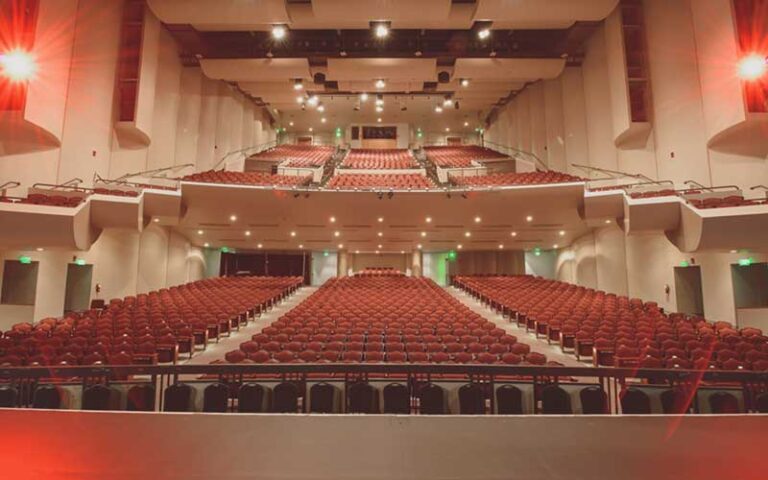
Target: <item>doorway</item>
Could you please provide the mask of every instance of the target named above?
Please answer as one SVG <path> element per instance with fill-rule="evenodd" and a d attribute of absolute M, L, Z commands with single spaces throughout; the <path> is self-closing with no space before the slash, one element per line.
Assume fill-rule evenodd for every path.
<path fill-rule="evenodd" d="M 677 305 L 677 311 L 683 313 L 702 316 L 704 315 L 703 293 L 702 286 L 701 268 L 698 266 L 689 266 L 685 267 L 674 267 L 675 286 Z"/>
<path fill-rule="evenodd" d="M 90 305 L 93 265 L 80 265 L 72 263 L 67 266 L 67 270 L 64 312 L 67 313 L 87 310 Z"/>
<path fill-rule="evenodd" d="M 731 272 L 737 318 L 737 327 L 754 327 L 768 330 L 768 263 L 750 263 L 743 265 L 731 265 Z"/>

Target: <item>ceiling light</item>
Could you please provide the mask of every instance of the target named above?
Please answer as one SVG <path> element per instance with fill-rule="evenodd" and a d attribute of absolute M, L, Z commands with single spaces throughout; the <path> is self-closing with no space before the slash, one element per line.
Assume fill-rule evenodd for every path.
<path fill-rule="evenodd" d="M 156 223 L 159 223 L 160 219 L 156 217 L 152 220 Z"/>
<path fill-rule="evenodd" d="M 560 230 L 562 231 L 559 231 L 559 235 L 562 236 L 564 236 L 566 232 L 564 230 Z"/>
<path fill-rule="evenodd" d="M 747 81 L 755 81 L 766 75 L 768 71 L 768 57 L 755 53 L 745 57 L 739 62 L 738 69 L 739 77 Z"/>
<path fill-rule="evenodd" d="M 44 250 L 44 248 L 40 247 L 36 248 L 36 251 L 39 252 L 43 252 Z"/>
<path fill-rule="evenodd" d="M 296 99 L 297 103 L 302 104 L 304 103 L 305 99 L 303 96 L 298 96 Z"/>
<path fill-rule="evenodd" d="M 448 127 L 446 127 L 445 130 L 446 132 L 450 132 L 450 128 Z"/>
<path fill-rule="evenodd" d="M 427 223 L 431 223 L 432 221 L 432 217 L 428 216 L 428 218 L 427 216 L 425 220 L 426 222 Z"/>
<path fill-rule="evenodd" d="M 461 79 L 460 82 L 461 87 L 463 87 L 465 88 L 469 86 L 469 79 L 464 78 L 466 79 Z"/>
<path fill-rule="evenodd" d="M 31 53 L 16 49 L 0 55 L 0 75 L 4 76 L 12 82 L 22 82 L 30 80 L 35 74 L 37 67 L 35 60 Z"/>
<path fill-rule="evenodd" d="M 371 22 L 370 24 L 374 34 L 376 38 L 381 39 L 387 38 L 390 32 L 391 22 L 385 21 L 380 21 L 376 22 Z"/>
<path fill-rule="evenodd" d="M 514 237 L 518 236 L 517 235 L 517 232 L 511 232 L 511 236 Z"/>
<path fill-rule="evenodd" d="M 288 28 L 283 25 L 273 25 L 271 32 L 273 39 L 277 40 L 281 40 L 285 38 L 287 34 L 287 29 Z"/>
<path fill-rule="evenodd" d="M 322 103 L 322 102 L 318 105 L 317 110 L 321 113 L 325 111 L 325 107 Z"/>
<path fill-rule="evenodd" d="M 319 102 L 319 97 L 316 95 L 311 95 L 307 100 L 307 104 L 309 104 L 311 106 L 317 106 Z"/>
<path fill-rule="evenodd" d="M 340 232 L 339 231 L 335 231 L 334 234 L 335 237 L 339 237 L 340 236 Z"/>
<path fill-rule="evenodd" d="M 434 110 L 437 113 L 442 113 L 443 111 L 443 109 L 441 105 L 437 105 Z"/>
<path fill-rule="evenodd" d="M 382 94 L 377 94 L 376 98 L 375 103 L 377 106 L 382 106 L 384 105 L 384 101 L 383 96 Z"/>
<path fill-rule="evenodd" d="M 302 79 L 296 79 L 294 80 L 294 84 L 293 86 L 294 90 L 301 90 L 304 88 Z"/>
<path fill-rule="evenodd" d="M 474 222 L 476 223 L 480 223 L 482 221 L 481 217 L 477 216 L 474 218 Z"/>
<path fill-rule="evenodd" d="M 375 110 L 377 113 L 381 113 L 383 112 L 383 108 L 381 106 L 377 106 L 375 109 Z"/>
<path fill-rule="evenodd" d="M 233 222 L 237 221 L 237 216 L 233 214 L 234 215 L 230 215 L 229 219 L 232 223 Z"/>
<path fill-rule="evenodd" d="M 378 79 L 375 83 L 375 87 L 378 89 L 382 89 L 386 87 L 386 84 L 384 80 L 382 79 Z"/>
<path fill-rule="evenodd" d="M 606 219 L 605 222 L 605 224 L 610 224 L 611 222 L 611 220 L 610 219 Z"/>
<path fill-rule="evenodd" d="M 360 252 L 361 251 L 357 250 L 356 249 L 355 254 L 359 254 Z"/>
<path fill-rule="evenodd" d="M 458 246 L 457 244 L 457 249 L 461 250 L 463 247 L 462 243 L 461 245 L 460 243 Z"/>
<path fill-rule="evenodd" d="M 382 237 L 383 236 L 383 232 L 378 232 L 378 237 Z"/>
<path fill-rule="evenodd" d="M 260 242 L 257 246 L 258 249 L 259 247 L 259 249 L 263 248 L 263 246 Z"/>
<path fill-rule="evenodd" d="M 304 248 L 303 244 L 301 244 L 297 247 L 300 249 L 303 249 Z"/>
<path fill-rule="evenodd" d="M 251 236 L 251 231 L 246 231 L 245 234 L 247 236 Z"/>
<path fill-rule="evenodd" d="M 417 249 L 422 249 L 422 245 L 420 244 L 418 244 L 417 247 Z"/>
<path fill-rule="evenodd" d="M 374 252 L 378 255 L 379 253 L 380 255 L 380 251 L 377 250 L 377 251 Z"/>
<path fill-rule="evenodd" d="M 422 231 L 420 235 L 421 235 L 422 238 L 427 236 L 427 232 L 423 231 Z"/>
<path fill-rule="evenodd" d="M 381 118 L 377 118 L 377 123 L 381 123 L 382 121 L 382 119 Z"/>
<path fill-rule="evenodd" d="M 331 223 L 335 223 L 336 222 L 336 218 L 335 216 L 331 216 L 329 219 L 329 220 Z"/>
<path fill-rule="evenodd" d="M 464 127 L 468 127 L 469 126 L 469 122 L 464 121 L 466 122 L 464 122 Z"/>
<path fill-rule="evenodd" d="M 504 245 L 503 244 L 499 244 L 498 247 L 498 249 L 504 249 Z"/>
<path fill-rule="evenodd" d="M 296 236 L 296 232 L 295 231 L 291 231 L 290 234 L 291 237 L 295 237 Z"/>
<path fill-rule="evenodd" d="M 294 126 L 294 122 L 292 121 L 290 121 L 289 123 L 289 127 L 290 125 L 291 127 Z"/>
<path fill-rule="evenodd" d="M 443 106 L 446 107 L 451 107 L 453 104 L 453 100 L 449 97 L 451 96 L 446 95 L 443 101 Z"/>
<path fill-rule="evenodd" d="M 321 123 L 326 123 L 326 121 L 327 121 L 325 117 L 324 117 L 322 118 L 321 119 Z"/>
<path fill-rule="evenodd" d="M 366 102 L 368 99 L 368 94 L 364 92 L 360 94 L 359 98 L 361 102 Z"/>
<path fill-rule="evenodd" d="M 313 130 L 313 127 L 309 127 L 308 131 L 311 132 L 313 132 L 314 128 Z"/>
<path fill-rule="evenodd" d="M 490 35 L 491 31 L 490 32 L 490 28 L 484 28 L 479 30 L 477 34 L 479 39 L 483 40 L 487 39 Z"/>
<path fill-rule="evenodd" d="M 377 219 L 379 223 L 382 223 L 384 220 L 384 218 L 382 217 L 380 217 Z"/>
<path fill-rule="evenodd" d="M 342 244 L 338 244 L 338 249 L 343 249 L 344 245 Z"/>
<path fill-rule="evenodd" d="M 533 220 L 533 216 L 529 215 L 526 217 L 526 221 L 528 222 L 532 222 Z"/>
<path fill-rule="evenodd" d="M 471 238 L 471 232 L 465 232 L 465 237 L 469 238 L 470 236 Z"/>
<path fill-rule="evenodd" d="M 559 248 L 559 245 L 558 244 L 554 244 L 553 247 L 555 249 Z"/>
<path fill-rule="evenodd" d="M 205 244 L 204 242 L 204 247 L 207 248 L 211 247 L 210 246 L 210 244 L 206 242 Z"/>
<path fill-rule="evenodd" d="M 199 235 L 203 235 L 204 233 L 204 231 L 202 230 L 198 230 L 197 233 Z"/>

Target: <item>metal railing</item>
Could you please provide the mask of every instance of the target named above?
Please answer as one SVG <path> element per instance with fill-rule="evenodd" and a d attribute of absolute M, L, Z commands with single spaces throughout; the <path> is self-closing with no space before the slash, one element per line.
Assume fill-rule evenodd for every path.
<path fill-rule="evenodd" d="M 175 180 L 177 179 L 167 177 L 166 173 L 175 172 L 184 168 L 193 167 L 195 165 L 191 163 L 186 163 L 188 164 L 177 165 L 155 169 L 148 170 L 131 173 L 127 173 L 111 181 L 116 182 L 124 181 L 130 178 L 140 177 Z"/>
<path fill-rule="evenodd" d="M 634 174 L 620 171 L 585 165 L 572 163 L 572 166 L 588 173 L 597 172 L 605 175 L 609 178 L 603 179 L 590 179 L 595 180 L 618 179 L 625 178 L 639 179 L 645 182 L 652 182 L 652 179 L 642 174 Z"/>
<path fill-rule="evenodd" d="M 297 398 L 293 407 L 286 410 L 275 407 L 281 413 L 312 411 L 306 397 L 311 385 L 330 384 L 348 400 L 327 413 L 345 413 L 349 411 L 350 386 L 357 384 L 382 385 L 395 383 L 407 389 L 408 411 L 400 413 L 424 413 L 425 401 L 421 394 L 425 386 L 438 385 L 446 396 L 449 385 L 478 387 L 481 398 L 473 414 L 491 414 L 500 412 L 498 390 L 508 385 L 526 390 L 532 398 L 532 408 L 528 413 L 547 413 L 545 388 L 552 386 L 568 389 L 598 388 L 604 395 L 603 415 L 626 413 L 623 397 L 629 388 L 650 388 L 685 392 L 690 404 L 677 413 L 698 413 L 706 410 L 699 403 L 698 393 L 706 391 L 726 392 L 741 398 L 742 412 L 755 412 L 758 398 L 768 393 L 768 372 L 597 367 L 580 367 L 515 365 L 372 363 L 268 363 L 262 364 L 156 365 L 108 366 L 0 367 L 0 387 L 10 387 L 17 393 L 14 406 L 23 408 L 35 405 L 34 392 L 43 386 L 73 389 L 76 394 L 85 395 L 86 390 L 96 385 L 125 389 L 138 384 L 152 389 L 153 400 L 150 411 L 175 410 L 164 404 L 169 387 L 181 384 L 202 389 L 211 384 L 223 384 L 232 395 L 227 396 L 225 411 L 238 411 L 234 399 L 239 388 L 246 384 L 270 387 L 285 384 L 294 385 Z M 459 411 L 447 409 L 441 413 L 465 413 L 463 406 Z M 355 413 L 379 413 L 380 409 L 372 407 L 371 411 Z M 194 401 L 187 408 L 192 411 Z"/>
<path fill-rule="evenodd" d="M 217 170 L 229 160 L 239 156 L 242 156 L 244 160 L 253 155 L 277 146 L 278 144 L 278 140 L 273 141 L 232 151 L 225 154 L 222 158 L 213 168 L 213 170 Z"/>
<path fill-rule="evenodd" d="M 517 148 L 488 141 L 484 141 L 483 146 L 490 146 L 490 148 L 508 156 L 514 159 L 518 159 L 531 162 L 538 168 L 543 171 L 549 171 L 548 166 L 534 153 L 518 149 Z"/>

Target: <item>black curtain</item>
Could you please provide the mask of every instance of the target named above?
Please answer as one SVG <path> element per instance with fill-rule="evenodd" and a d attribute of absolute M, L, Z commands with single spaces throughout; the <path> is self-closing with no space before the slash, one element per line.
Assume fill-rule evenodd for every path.
<path fill-rule="evenodd" d="M 220 276 L 250 275 L 261 276 L 303 276 L 305 284 L 309 284 L 311 268 L 311 255 L 307 253 L 296 253 L 265 252 L 261 253 L 221 253 Z"/>

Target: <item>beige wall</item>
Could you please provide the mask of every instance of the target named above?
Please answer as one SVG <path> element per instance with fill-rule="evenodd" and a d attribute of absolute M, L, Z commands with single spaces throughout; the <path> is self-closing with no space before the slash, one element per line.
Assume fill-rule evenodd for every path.
<path fill-rule="evenodd" d="M 403 254 L 381 254 L 361 253 L 359 254 L 349 254 L 348 268 L 352 268 L 353 272 L 358 272 L 368 267 L 373 268 L 393 268 L 404 273 L 410 269 L 411 255 L 407 253 Z"/>

